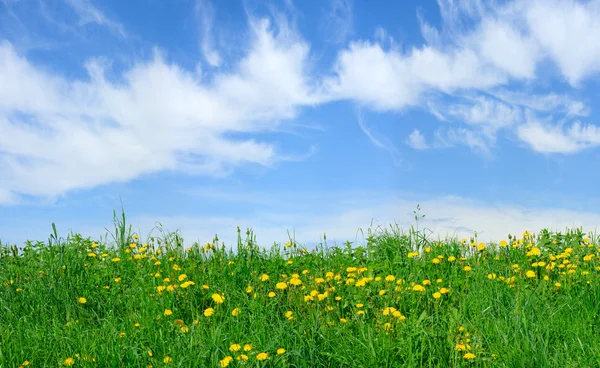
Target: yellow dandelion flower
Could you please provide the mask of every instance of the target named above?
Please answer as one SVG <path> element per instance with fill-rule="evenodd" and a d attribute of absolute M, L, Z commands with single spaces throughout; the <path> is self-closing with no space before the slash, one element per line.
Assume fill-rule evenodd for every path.
<path fill-rule="evenodd" d="M 187 277 L 187 275 L 186 274 L 182 274 L 178 276 L 178 279 L 180 282 L 185 280 Z"/>
<path fill-rule="evenodd" d="M 287 283 L 285 282 L 280 282 L 276 284 L 276 288 L 282 290 L 287 288 Z"/>
<path fill-rule="evenodd" d="M 252 350 L 253 346 L 250 344 L 245 344 L 243 348 L 244 351 L 248 351 Z"/>
<path fill-rule="evenodd" d="M 526 272 L 526 277 L 529 278 L 534 278 L 536 277 L 536 273 L 534 271 L 530 270 Z"/>
<path fill-rule="evenodd" d="M 268 353 L 266 352 L 262 352 L 260 353 L 256 356 L 257 360 L 262 361 L 268 359 Z"/>
<path fill-rule="evenodd" d="M 279 348 L 278 350 L 277 348 L 277 355 L 281 355 L 285 353 L 287 351 L 283 348 Z"/>
<path fill-rule="evenodd" d="M 234 316 L 240 315 L 238 314 L 242 311 L 241 310 L 240 308 L 234 308 L 231 313 L 233 317 Z"/>
<path fill-rule="evenodd" d="M 239 360 L 246 361 L 248 360 L 248 356 L 246 354 L 242 354 L 238 356 L 237 359 Z"/>
<path fill-rule="evenodd" d="M 203 312 L 204 316 L 209 317 L 213 315 L 214 313 L 214 309 L 212 308 L 208 308 Z"/>
<path fill-rule="evenodd" d="M 227 356 L 218 362 L 220 362 L 220 367 L 226 367 L 233 361 L 233 357 L 229 356 Z"/>
<path fill-rule="evenodd" d="M 237 351 L 241 350 L 241 345 L 239 344 L 232 344 L 229 349 L 229 350 L 233 352 L 237 352 Z"/>
<path fill-rule="evenodd" d="M 70 358 L 65 359 L 63 363 L 64 363 L 65 366 L 70 366 L 74 364 L 75 362 L 75 361 L 72 357 L 68 357 Z"/>
<path fill-rule="evenodd" d="M 268 297 L 271 298 L 275 297 L 276 295 L 276 293 L 271 291 L 271 292 L 268 293 Z"/>
<path fill-rule="evenodd" d="M 434 294 L 433 292 L 433 297 L 434 299 L 438 299 L 440 298 L 442 294 L 439 292 L 435 292 Z"/>
<path fill-rule="evenodd" d="M 165 356 L 163 360 L 163 361 L 166 365 L 166 363 L 170 363 L 174 360 L 169 356 Z"/>
<path fill-rule="evenodd" d="M 172 310 L 170 309 L 165 309 L 164 314 L 165 316 L 169 316 L 173 314 Z"/>
<path fill-rule="evenodd" d="M 83 304 L 87 303 L 87 299 L 84 297 L 79 297 L 78 300 L 79 303 L 82 304 Z"/>
<path fill-rule="evenodd" d="M 467 353 L 462 357 L 465 359 L 471 360 L 476 358 L 475 354 L 471 353 Z"/>
<path fill-rule="evenodd" d="M 463 270 L 466 272 L 468 272 L 472 270 L 472 269 L 471 267 L 467 265 L 468 266 L 464 266 Z"/>
<path fill-rule="evenodd" d="M 216 293 L 211 295 L 212 298 L 215 303 L 220 304 L 224 302 L 224 296 L 220 295 Z"/>
<path fill-rule="evenodd" d="M 119 262 L 120 260 L 120 258 L 118 257 L 114 257 L 116 258 L 112 258 L 112 262 Z"/>
<path fill-rule="evenodd" d="M 413 286 L 412 290 L 415 291 L 421 292 L 425 291 L 425 288 L 421 285 L 417 284 Z"/>

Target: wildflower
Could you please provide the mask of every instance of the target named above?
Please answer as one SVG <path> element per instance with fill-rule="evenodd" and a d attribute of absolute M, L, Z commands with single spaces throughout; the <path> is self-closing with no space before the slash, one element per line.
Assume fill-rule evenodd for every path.
<path fill-rule="evenodd" d="M 64 365 L 66 366 L 70 366 L 74 364 L 75 362 L 75 360 L 71 357 L 68 358 L 64 360 Z"/>
<path fill-rule="evenodd" d="M 220 362 L 220 367 L 226 367 L 233 361 L 233 357 L 229 356 L 227 356 L 218 362 Z"/>
<path fill-rule="evenodd" d="M 256 356 L 257 360 L 262 361 L 267 359 L 268 357 L 268 353 L 266 352 L 262 352 L 260 353 Z"/>
<path fill-rule="evenodd" d="M 411 289 L 414 291 L 422 292 L 425 291 L 425 288 L 421 285 L 418 284 L 416 285 Z"/>
<path fill-rule="evenodd" d="M 268 297 L 271 298 L 275 297 L 276 295 L 276 293 L 271 291 L 271 292 L 268 293 Z"/>
<path fill-rule="evenodd" d="M 252 286 L 248 285 L 250 286 L 247 286 L 246 291 L 245 289 L 246 293 L 251 293 L 253 290 Z"/>
<path fill-rule="evenodd" d="M 448 259 L 449 262 L 452 262 L 456 260 L 456 257 L 452 256 L 449 256 Z"/>
<path fill-rule="evenodd" d="M 209 317 L 213 315 L 214 313 L 214 309 L 212 308 L 208 308 L 203 312 L 204 316 Z"/>
<path fill-rule="evenodd" d="M 287 283 L 283 282 L 280 282 L 276 284 L 276 288 L 282 290 L 287 288 Z"/>
<path fill-rule="evenodd" d="M 395 280 L 395 276 L 391 275 L 389 275 L 385 277 L 385 281 L 389 282 L 393 282 Z"/>
<path fill-rule="evenodd" d="M 284 348 L 280 348 L 278 349 L 277 350 L 277 354 L 280 355 L 284 354 L 286 351 Z"/>
<path fill-rule="evenodd" d="M 237 344 L 232 344 L 229 349 L 230 351 L 235 352 L 239 351 L 241 349 L 241 345 Z"/>
<path fill-rule="evenodd" d="M 438 299 L 440 298 L 442 294 L 439 292 L 435 292 L 434 294 L 433 292 L 433 297 L 434 299 Z"/>
<path fill-rule="evenodd" d="M 467 265 L 468 266 L 466 266 L 462 269 L 466 272 L 468 272 L 472 270 L 472 269 L 471 267 Z"/>
<path fill-rule="evenodd" d="M 83 304 L 87 303 L 87 299 L 84 297 L 79 297 L 78 300 L 79 303 L 82 304 Z"/>
<path fill-rule="evenodd" d="M 253 346 L 250 344 L 245 344 L 243 348 L 244 351 L 248 351 L 252 350 Z"/>
<path fill-rule="evenodd" d="M 468 359 L 471 360 L 475 358 L 476 357 L 475 354 L 471 353 L 466 353 L 463 357 L 464 359 Z"/>
<path fill-rule="evenodd" d="M 112 258 L 112 262 L 119 262 L 120 260 L 120 258 L 116 257 L 114 258 Z"/>
<path fill-rule="evenodd" d="M 124 332 L 120 332 L 119 335 L 120 338 L 124 338 L 126 335 L 126 333 Z"/>
<path fill-rule="evenodd" d="M 499 244 L 500 247 L 506 247 L 508 244 L 506 240 L 501 240 Z"/>
<path fill-rule="evenodd" d="M 95 257 L 98 256 L 94 253 L 90 253 L 89 252 L 88 257 Z"/>
<path fill-rule="evenodd" d="M 233 317 L 234 316 L 240 315 L 238 314 L 242 311 L 241 310 L 240 308 L 234 308 L 231 313 Z"/>
<path fill-rule="evenodd" d="M 421 283 L 424 285 L 426 285 L 426 286 L 431 284 L 431 281 L 429 280 L 425 280 Z"/>
<path fill-rule="evenodd" d="M 184 325 L 184 321 L 180 319 L 177 319 L 174 321 L 174 325 L 177 326 L 182 326 Z"/>
<path fill-rule="evenodd" d="M 119 283 L 122 279 L 119 277 L 115 278 L 114 281 L 115 283 Z"/>
<path fill-rule="evenodd" d="M 187 275 L 186 274 L 182 274 L 178 276 L 178 279 L 180 282 L 185 280 L 187 277 Z"/>
<path fill-rule="evenodd" d="M 529 278 L 534 278 L 536 277 L 536 273 L 534 271 L 530 270 L 526 272 L 526 277 Z"/>
<path fill-rule="evenodd" d="M 164 314 L 165 316 L 169 316 L 173 314 L 172 310 L 170 309 L 165 309 Z"/>
<path fill-rule="evenodd" d="M 433 260 L 432 258 L 432 263 L 435 264 L 440 264 L 441 262 L 442 261 L 438 258 L 434 258 Z"/>
<path fill-rule="evenodd" d="M 447 294 L 450 290 L 446 288 L 440 288 L 439 292 L 442 294 Z"/>
<path fill-rule="evenodd" d="M 224 296 L 220 295 L 215 293 L 216 294 L 212 294 L 212 296 L 211 296 L 214 302 L 218 304 L 222 304 L 224 301 Z"/>
<path fill-rule="evenodd" d="M 292 311 L 288 311 L 285 313 L 285 317 L 289 320 L 292 320 L 293 318 L 293 313 Z"/>
<path fill-rule="evenodd" d="M 169 356 L 165 356 L 163 360 L 163 361 L 166 365 L 166 363 L 171 363 L 173 361 L 171 357 Z"/>
<path fill-rule="evenodd" d="M 189 332 L 189 328 L 186 326 L 181 326 L 180 331 L 181 329 L 182 333 L 186 333 Z"/>
<path fill-rule="evenodd" d="M 345 323 L 348 321 L 344 318 L 340 318 L 340 323 Z"/>

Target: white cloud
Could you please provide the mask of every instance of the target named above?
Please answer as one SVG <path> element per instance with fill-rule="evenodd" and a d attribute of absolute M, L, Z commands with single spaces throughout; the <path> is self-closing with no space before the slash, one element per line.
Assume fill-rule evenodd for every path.
<path fill-rule="evenodd" d="M 484 66 L 475 53 L 467 49 L 459 50 L 449 53 L 445 53 L 428 46 L 412 49 L 410 53 L 404 54 L 397 49 L 384 50 L 380 44 L 365 42 L 353 42 L 348 49 L 340 52 L 335 69 L 336 76 L 328 79 L 326 83 L 334 97 L 355 100 L 378 110 L 397 110 L 420 103 L 420 94 L 429 89 L 450 92 L 462 89 L 477 89 L 490 87 L 503 83 L 504 79 L 499 73 Z"/>
<path fill-rule="evenodd" d="M 6 86 L 0 90 L 0 160 L 0 188 L 6 192 L 39 196 L 55 196 L 74 189 L 87 188 L 106 183 L 129 180 L 144 174 L 167 170 L 175 170 L 221 176 L 242 163 L 268 165 L 283 159 L 271 144 L 250 139 L 241 140 L 224 137 L 227 132 L 257 132 L 278 125 L 280 120 L 294 118 L 298 108 L 319 102 L 307 80 L 305 69 L 308 47 L 302 40 L 290 37 L 288 30 L 277 33 L 268 21 L 253 21 L 251 48 L 232 73 L 216 74 L 212 80 L 199 80 L 195 74 L 165 62 L 158 52 L 152 60 L 136 63 L 123 73 L 122 82 L 112 83 L 104 78 L 102 64 L 93 61 L 87 64 L 91 81 L 72 81 L 32 64 L 7 43 L 0 44 L 0 85 Z"/>
<path fill-rule="evenodd" d="M 407 144 L 414 149 L 420 150 L 424 150 L 428 148 L 429 148 L 423 135 L 418 129 L 414 129 L 408 137 Z"/>
<path fill-rule="evenodd" d="M 559 125 L 544 124 L 538 121 L 530 120 L 526 124 L 519 126 L 517 133 L 519 138 L 530 146 L 533 150 L 543 153 L 552 153 L 573 154 L 589 148 L 600 146 L 600 127 L 589 124 L 583 124 L 578 121 L 574 123 L 565 130 Z"/>
<path fill-rule="evenodd" d="M 565 77 L 571 85 L 577 86 L 582 79 L 600 71 L 600 65 L 597 61 L 600 57 L 600 5 L 599 1 L 578 2 L 570 0 L 563 1 L 553 0 L 534 0 L 527 3 L 526 15 L 527 23 L 532 34 L 543 49 L 556 63 Z"/>
<path fill-rule="evenodd" d="M 201 36 L 201 48 L 205 59 L 208 64 L 214 67 L 220 66 L 222 61 L 220 55 L 214 46 L 213 34 L 213 27 L 215 12 L 213 7 L 209 0 L 197 0 L 195 10 L 196 17 L 199 23 Z"/>
<path fill-rule="evenodd" d="M 119 23 L 108 18 L 88 0 L 65 0 L 66 3 L 76 12 L 79 17 L 79 24 L 82 25 L 93 23 L 104 26 L 123 37 L 127 37 L 124 27 Z"/>
<path fill-rule="evenodd" d="M 503 21 L 492 19 L 486 19 L 480 26 L 479 30 L 470 36 L 476 48 L 483 59 L 514 78 L 519 79 L 531 79 L 535 77 L 535 72 L 540 52 L 535 42 L 530 38 L 521 34 L 515 26 Z"/>

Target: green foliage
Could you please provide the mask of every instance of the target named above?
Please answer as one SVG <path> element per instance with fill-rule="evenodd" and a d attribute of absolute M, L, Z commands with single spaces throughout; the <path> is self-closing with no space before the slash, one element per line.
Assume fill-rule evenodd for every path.
<path fill-rule="evenodd" d="M 368 228 L 364 247 L 347 242 L 343 247 L 328 247 L 325 234 L 322 243 L 310 251 L 298 244 L 292 235 L 285 244 L 275 244 L 267 249 L 259 247 L 251 228 L 243 235 L 239 227 L 237 244 L 226 248 L 216 236 L 210 243 L 185 245 L 180 232 L 165 232 L 159 223 L 145 239 L 140 239 L 126 222 L 125 214 L 114 214 L 115 227 L 109 237 L 92 240 L 73 233 L 62 239 L 53 223 L 48 242 L 27 241 L 23 249 L 0 243 L 0 367 L 19 367 L 27 360 L 33 367 L 60 366 L 100 366 L 262 367 L 600 367 L 600 294 L 597 238 L 586 236 L 581 229 L 555 233 L 543 229 L 537 237 L 527 233 L 496 244 L 477 243 L 474 239 L 434 241 L 426 230 L 419 229 L 418 222 L 424 216 L 414 212 L 416 223 L 406 234 L 397 226 Z M 268 353 L 266 360 L 259 360 L 260 353 Z M 253 346 L 245 352 L 245 343 Z"/>

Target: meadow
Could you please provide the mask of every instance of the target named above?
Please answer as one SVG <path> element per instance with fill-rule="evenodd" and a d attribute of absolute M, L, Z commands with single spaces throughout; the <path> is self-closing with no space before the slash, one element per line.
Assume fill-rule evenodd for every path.
<path fill-rule="evenodd" d="M 62 239 L 55 230 L 47 241 L 27 242 L 23 249 L 0 243 L 0 367 L 459 367 L 600 367 L 600 246 L 597 238 L 578 229 L 509 235 L 495 243 L 482 243 L 475 238 L 435 240 L 429 232 L 412 228 L 405 231 L 393 226 L 367 230 L 363 247 L 348 242 L 340 246 L 329 246 L 326 239 L 314 249 L 306 250 L 293 239 L 266 248 L 257 245 L 252 231 L 238 231 L 238 244 L 222 244 L 217 237 L 206 243 L 185 244 L 179 232 L 140 236 L 127 226 L 124 214 L 115 218 L 115 227 L 109 238 L 89 239 L 73 233 Z"/>

